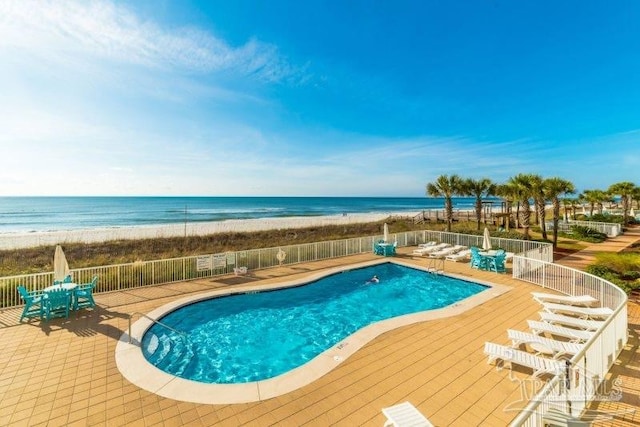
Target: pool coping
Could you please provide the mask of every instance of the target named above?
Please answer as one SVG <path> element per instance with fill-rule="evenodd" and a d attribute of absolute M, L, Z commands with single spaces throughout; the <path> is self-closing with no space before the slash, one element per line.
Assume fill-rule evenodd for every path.
<path fill-rule="evenodd" d="M 374 323 L 363 328 L 352 334 L 303 365 L 271 379 L 239 384 L 209 384 L 181 378 L 167 373 L 155 367 L 144 358 L 140 345 L 143 335 L 154 324 L 150 319 L 142 317 L 131 326 L 131 344 L 128 332 L 123 333 L 116 347 L 115 356 L 116 364 L 121 374 L 134 385 L 158 395 L 180 401 L 207 404 L 230 404 L 255 402 L 270 399 L 294 391 L 311 383 L 333 370 L 362 347 L 383 333 L 411 324 L 455 316 L 509 291 L 510 287 L 450 273 L 441 273 L 446 276 L 487 286 L 489 289 L 466 298 L 444 308 L 399 316 Z M 389 262 L 435 274 L 427 268 L 397 260 L 387 258 L 332 268 L 295 279 L 276 283 L 246 286 L 241 289 L 220 289 L 186 297 L 170 302 L 147 313 L 150 318 L 159 318 L 168 312 L 195 302 L 212 298 L 255 291 L 264 291 L 301 285 L 339 272 L 381 264 Z"/>

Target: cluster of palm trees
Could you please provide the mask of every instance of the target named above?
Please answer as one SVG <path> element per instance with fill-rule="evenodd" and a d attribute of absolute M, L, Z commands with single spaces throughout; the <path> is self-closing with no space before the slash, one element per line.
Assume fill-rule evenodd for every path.
<path fill-rule="evenodd" d="M 545 178 L 535 174 L 519 174 L 508 179 L 506 183 L 498 184 L 487 178 L 476 179 L 468 178 L 463 178 L 457 175 L 441 175 L 432 183 L 427 183 L 426 192 L 428 196 L 444 198 L 445 218 L 447 225 L 447 231 L 451 231 L 451 227 L 453 220 L 453 209 L 452 196 L 473 196 L 475 200 L 475 212 L 477 227 L 479 231 L 482 217 L 482 199 L 491 196 L 498 196 L 504 199 L 509 210 L 514 203 L 517 207 L 516 218 L 523 229 L 524 239 L 530 239 L 530 221 L 533 207 L 540 224 L 543 238 L 547 240 L 547 232 L 545 223 L 547 202 L 552 204 L 553 220 L 553 245 L 557 246 L 558 224 L 560 217 L 560 209 L 562 204 L 586 203 L 590 206 L 591 216 L 596 206 L 602 209 L 603 203 L 612 202 L 614 197 L 620 197 L 625 225 L 627 225 L 630 209 L 634 200 L 640 208 L 640 188 L 631 182 L 621 182 L 613 184 L 606 190 L 586 190 L 577 197 L 568 199 L 566 196 L 577 193 L 573 183 L 560 177 Z"/>

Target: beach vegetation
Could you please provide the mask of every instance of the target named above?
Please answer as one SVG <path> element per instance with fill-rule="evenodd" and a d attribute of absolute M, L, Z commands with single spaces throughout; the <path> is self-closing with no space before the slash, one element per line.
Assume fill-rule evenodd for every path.
<path fill-rule="evenodd" d="M 626 181 L 612 184 L 608 189 L 608 193 L 612 196 L 620 196 L 620 201 L 622 206 L 623 226 L 627 226 L 628 222 L 629 215 L 632 199 L 638 190 L 635 184 L 631 182 Z"/>
<path fill-rule="evenodd" d="M 452 227 L 453 219 L 453 209 L 452 196 L 463 194 L 464 181 L 456 174 L 450 176 L 446 175 L 442 175 L 437 178 L 435 182 L 427 184 L 426 191 L 427 195 L 433 197 L 444 197 L 445 219 L 447 226 L 447 231 L 450 232 Z"/>
<path fill-rule="evenodd" d="M 596 254 L 596 262 L 587 267 L 586 271 L 591 274 L 598 276 L 615 284 L 628 293 L 632 291 L 640 288 L 640 252 L 634 252 L 612 253 L 608 252 L 606 253 L 600 253 Z"/>
<path fill-rule="evenodd" d="M 496 191 L 496 184 L 492 182 L 489 178 L 474 179 L 470 179 L 463 180 L 461 187 L 461 194 L 468 196 L 472 196 L 475 198 L 474 207 L 474 211 L 476 218 L 476 225 L 478 231 L 481 227 L 483 203 L 481 199 L 494 195 Z"/>
<path fill-rule="evenodd" d="M 560 197 L 567 194 L 571 194 L 575 193 L 575 187 L 570 181 L 557 177 L 545 179 L 544 188 L 546 198 L 552 202 L 553 210 L 553 238 L 552 242 L 555 249 L 557 247 L 558 237 L 558 224 L 560 217 Z"/>

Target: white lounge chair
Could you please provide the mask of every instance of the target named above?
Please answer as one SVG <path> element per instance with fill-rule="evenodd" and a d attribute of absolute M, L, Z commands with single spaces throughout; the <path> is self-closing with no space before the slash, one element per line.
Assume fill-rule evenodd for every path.
<path fill-rule="evenodd" d="M 470 249 L 464 249 L 459 252 L 452 254 L 447 255 L 445 258 L 446 260 L 455 261 L 453 262 L 463 261 L 467 260 L 470 257 L 471 251 Z"/>
<path fill-rule="evenodd" d="M 537 335 L 544 333 L 548 333 L 553 335 L 570 339 L 572 342 L 581 343 L 587 341 L 593 336 L 594 332 L 575 329 L 557 325 L 552 323 L 531 320 L 527 320 L 528 325 L 532 332 Z"/>
<path fill-rule="evenodd" d="M 555 375 L 561 372 L 565 367 L 565 363 L 552 359 L 545 358 L 538 356 L 509 347 L 489 342 L 485 342 L 484 353 L 489 356 L 488 364 L 495 360 L 500 359 L 511 365 L 514 363 L 533 369 L 532 377 L 537 377 L 543 374 Z"/>
<path fill-rule="evenodd" d="M 388 427 L 394 426 L 397 427 L 433 427 L 433 424 L 409 402 L 403 402 L 403 403 L 382 409 L 383 414 L 386 416 L 387 420 L 383 426 Z"/>
<path fill-rule="evenodd" d="M 437 259 L 443 258 L 448 255 L 453 254 L 467 248 L 466 246 L 460 245 L 455 245 L 453 246 L 444 248 L 438 251 L 429 253 L 428 256 L 431 258 L 439 258 Z"/>
<path fill-rule="evenodd" d="M 563 304 L 551 303 L 543 303 L 542 306 L 545 311 L 556 314 L 565 313 L 581 317 L 585 319 L 606 318 L 613 314 L 613 310 L 607 307 L 599 307 L 595 308 L 587 307 L 580 307 Z"/>
<path fill-rule="evenodd" d="M 446 243 L 441 243 L 439 244 L 430 246 L 422 248 L 419 248 L 412 251 L 412 255 L 419 256 L 425 256 L 432 252 L 435 252 L 445 248 L 451 246 L 450 244 Z"/>
<path fill-rule="evenodd" d="M 523 344 L 527 345 L 538 354 L 552 354 L 554 359 L 567 355 L 571 356 L 577 354 L 583 347 L 584 345 L 570 342 L 554 340 L 537 335 L 517 330 L 507 329 L 508 338 L 512 340 L 512 346 L 516 348 Z"/>
<path fill-rule="evenodd" d="M 549 293 L 532 292 L 533 299 L 541 304 L 546 303 L 558 303 L 570 305 L 581 306 L 591 306 L 598 302 L 598 300 L 590 295 L 582 295 L 576 296 L 547 294 Z"/>
<path fill-rule="evenodd" d="M 539 312 L 542 321 L 551 323 L 558 324 L 580 328 L 584 330 L 590 331 L 594 331 L 600 328 L 604 323 L 603 321 L 589 320 L 558 314 L 546 312 Z"/>
<path fill-rule="evenodd" d="M 437 244 L 437 242 L 435 241 L 430 241 L 425 243 L 419 244 L 418 243 L 418 248 L 425 248 L 433 246 Z"/>

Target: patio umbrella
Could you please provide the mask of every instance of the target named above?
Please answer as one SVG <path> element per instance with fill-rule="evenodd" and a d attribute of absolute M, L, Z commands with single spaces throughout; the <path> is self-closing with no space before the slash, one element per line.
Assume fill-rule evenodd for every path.
<path fill-rule="evenodd" d="M 383 238 L 384 242 L 387 242 L 389 239 L 389 235 L 388 224 L 386 223 L 384 223 L 383 230 Z"/>
<path fill-rule="evenodd" d="M 489 230 L 487 227 L 485 227 L 483 237 L 483 244 L 482 246 L 484 250 L 490 250 L 492 245 L 491 244 L 491 240 Z"/>
<path fill-rule="evenodd" d="M 61 281 L 65 279 L 70 273 L 69 267 L 64 253 L 60 245 L 57 245 L 55 250 L 54 259 L 54 280 Z"/>
<path fill-rule="evenodd" d="M 635 217 L 635 212 L 633 206 L 630 210 L 630 215 L 631 217 Z"/>

